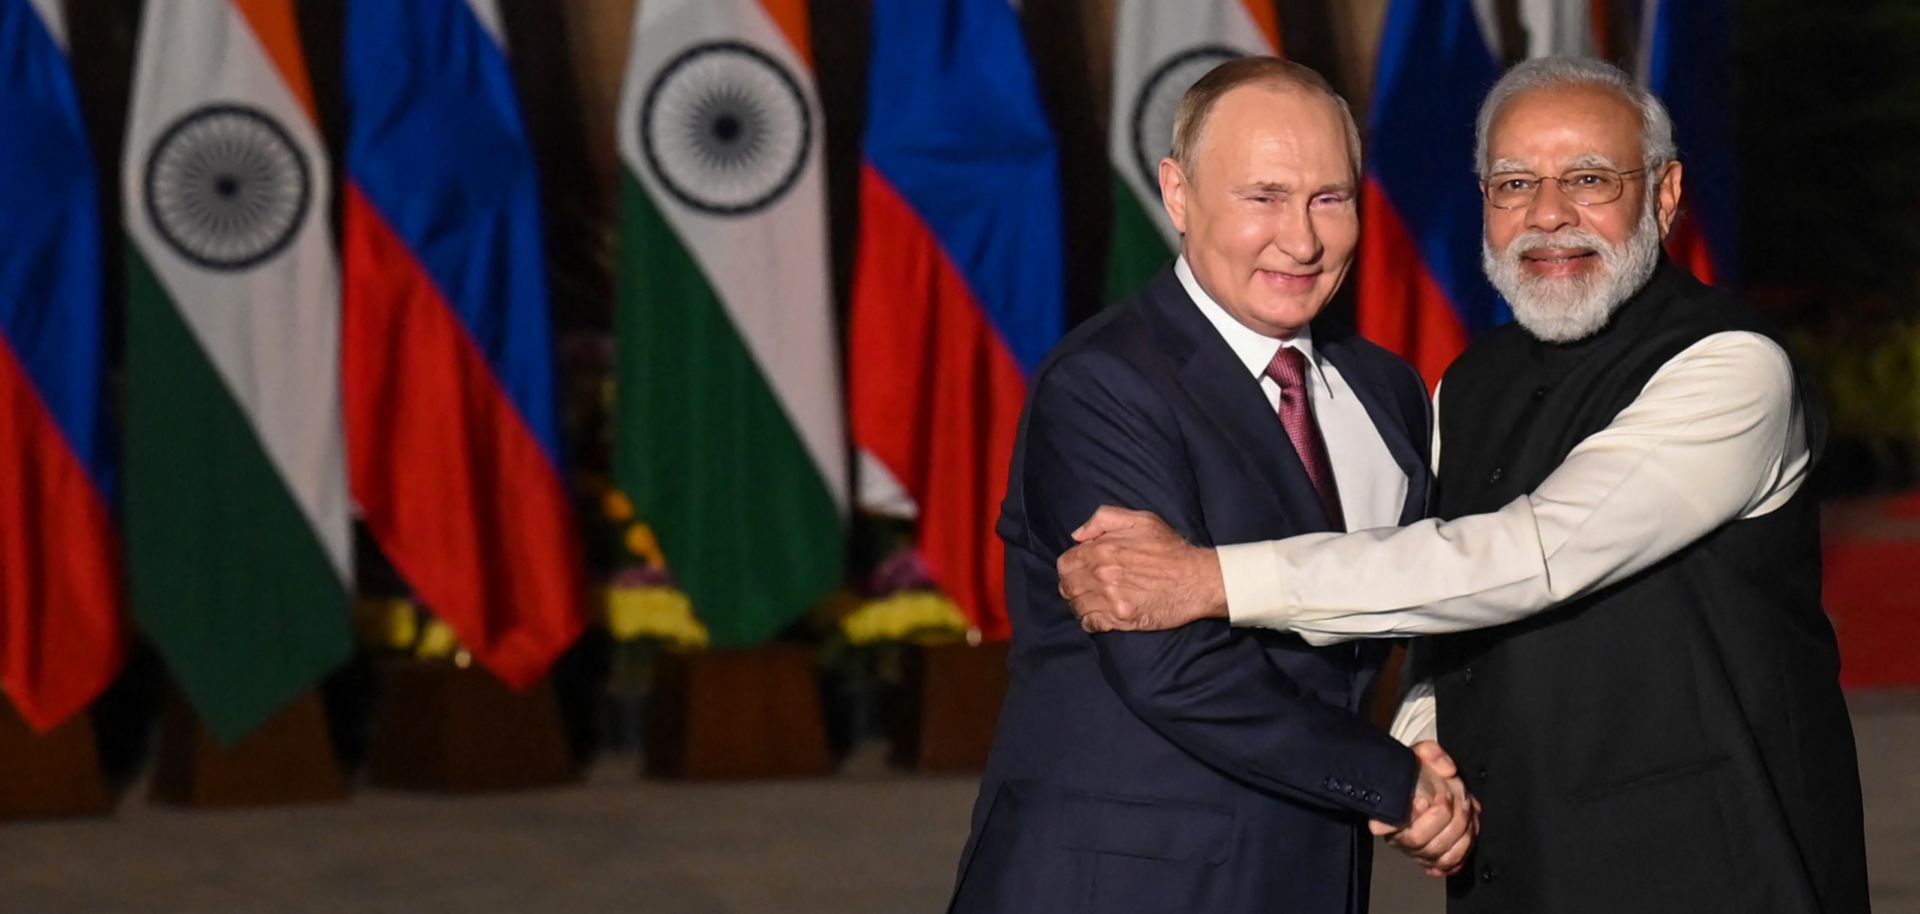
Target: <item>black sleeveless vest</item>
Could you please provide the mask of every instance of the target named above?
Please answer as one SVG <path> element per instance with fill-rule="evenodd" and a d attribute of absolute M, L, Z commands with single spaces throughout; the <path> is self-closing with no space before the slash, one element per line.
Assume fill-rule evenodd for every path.
<path fill-rule="evenodd" d="M 1512 625 L 1425 640 L 1416 647 L 1416 666 L 1435 681 L 1441 740 L 1484 805 L 1483 832 L 1469 870 L 1449 881 L 1450 911 L 1514 914 L 1700 912 L 1852 912 L 1868 910 L 1861 801 L 1853 736 L 1839 685 L 1837 644 L 1821 606 L 1818 507 L 1804 487 L 1786 506 L 1757 518 L 1730 522 L 1663 562 L 1619 584 Z M 1677 266 L 1667 264 L 1593 337 L 1567 345 L 1544 344 L 1514 325 L 1489 334 L 1449 368 L 1441 388 L 1439 514 L 1448 519 L 1494 510 L 1537 487 L 1580 441 L 1604 428 L 1672 357 L 1715 332 L 1752 331 L 1779 339 L 1758 315 L 1734 298 L 1701 285 Z M 1799 399 L 1815 454 L 1824 438 L 1825 415 L 1803 384 Z"/>

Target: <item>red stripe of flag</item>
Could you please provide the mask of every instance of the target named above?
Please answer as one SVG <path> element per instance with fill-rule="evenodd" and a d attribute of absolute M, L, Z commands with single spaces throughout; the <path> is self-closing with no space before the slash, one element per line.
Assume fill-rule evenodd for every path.
<path fill-rule="evenodd" d="M 1438 383 L 1446 368 L 1470 341 L 1465 326 L 1445 293 L 1427 270 L 1421 268 L 1421 252 L 1375 178 L 1369 178 L 1362 200 L 1362 240 L 1356 292 L 1360 301 L 1391 304 L 1357 309 L 1357 328 L 1363 336 L 1408 359 L 1432 387 Z"/>
<path fill-rule="evenodd" d="M 870 163 L 862 169 L 860 243 L 849 329 L 850 383 L 854 391 L 851 425 L 854 438 L 881 460 L 919 504 L 920 550 L 937 584 L 966 612 L 987 640 L 1011 636 L 1005 603 L 1003 546 L 994 532 L 1025 394 L 1023 373 L 932 231 Z"/>
<path fill-rule="evenodd" d="M 124 652 L 119 603 L 121 578 L 111 514 L 4 338 L 0 338 L 0 442 L 8 443 L 10 459 L 0 463 L 0 599 L 0 684 L 23 718 L 36 729 L 47 730 L 86 708 L 111 681 L 121 664 Z"/>
<path fill-rule="evenodd" d="M 565 486 L 470 335 L 413 253 L 356 185 L 349 183 L 345 202 L 343 371 L 352 491 L 372 532 L 413 588 L 455 632 L 480 663 L 514 688 L 535 682 L 582 631 L 580 559 Z"/>

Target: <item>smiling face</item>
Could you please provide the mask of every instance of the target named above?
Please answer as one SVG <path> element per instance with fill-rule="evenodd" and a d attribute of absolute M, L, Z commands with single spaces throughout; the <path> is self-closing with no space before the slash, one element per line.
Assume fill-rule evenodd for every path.
<path fill-rule="evenodd" d="M 1182 251 L 1201 287 L 1240 323 L 1264 335 L 1282 339 L 1293 336 L 1322 310 L 1347 275 L 1358 239 L 1355 164 L 1350 157 L 1345 118 L 1332 100 L 1304 89 L 1253 84 L 1232 89 L 1218 99 L 1207 118 L 1187 169 L 1171 158 L 1161 161 L 1159 175 L 1163 200 L 1173 225 L 1182 233 Z"/>
<path fill-rule="evenodd" d="M 1568 199 L 1556 181 L 1542 181 L 1532 202 L 1508 210 L 1485 205 L 1484 264 L 1489 279 L 1513 307 L 1516 318 L 1539 338 L 1561 343 L 1597 332 L 1616 307 L 1643 285 L 1659 261 L 1659 245 L 1677 209 L 1681 183 L 1680 164 L 1644 162 L 1640 111 L 1619 93 L 1600 87 L 1575 84 L 1534 90 L 1515 96 L 1496 113 L 1489 128 L 1486 169 L 1489 174 L 1516 173 L 1556 177 L 1580 168 L 1604 168 L 1627 173 L 1654 166 L 1627 179 L 1619 199 L 1581 207 Z"/>

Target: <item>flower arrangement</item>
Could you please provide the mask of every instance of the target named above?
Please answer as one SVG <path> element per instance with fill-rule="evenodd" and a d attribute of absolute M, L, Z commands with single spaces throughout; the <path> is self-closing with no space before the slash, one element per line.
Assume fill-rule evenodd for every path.
<path fill-rule="evenodd" d="M 602 621 L 612 638 L 618 643 L 651 642 L 672 650 L 691 650 L 705 648 L 709 642 L 709 632 L 693 613 L 690 599 L 674 585 L 672 578 L 662 567 L 629 568 L 616 575 L 605 589 Z"/>
<path fill-rule="evenodd" d="M 597 597 L 598 620 L 611 642 L 605 695 L 609 744 L 616 746 L 637 746 L 659 652 L 701 650 L 709 645 L 709 632 L 696 615 L 689 596 L 677 587 L 653 529 L 638 517 L 630 499 L 608 481 L 590 481 L 590 491 L 597 489 L 597 510 L 592 513 L 589 545 L 599 556 L 598 567 L 609 570 Z"/>
<path fill-rule="evenodd" d="M 852 647 L 865 647 L 884 642 L 927 644 L 949 643 L 969 638 L 971 630 L 956 604 L 937 589 L 917 551 L 911 548 L 901 548 L 875 568 L 866 589 L 870 596 L 838 620 L 839 632 Z"/>
<path fill-rule="evenodd" d="M 887 718 L 901 711 L 906 649 L 913 646 L 927 646 L 977 640 L 977 632 L 972 630 L 956 604 L 936 588 L 928 570 L 910 543 L 903 543 L 875 568 L 859 590 L 843 591 L 825 603 L 815 618 L 823 639 L 820 658 L 828 702 L 829 742 L 843 755 L 859 740 L 878 733 Z"/>
<path fill-rule="evenodd" d="M 356 631 L 361 644 L 376 652 L 409 656 L 417 660 L 448 661 L 463 669 L 473 664 L 471 655 L 446 623 L 430 614 L 408 597 L 364 597 L 356 603 L 354 617 Z"/>
<path fill-rule="evenodd" d="M 631 500 L 619 490 L 607 485 L 599 500 L 602 535 L 620 543 L 619 556 L 612 561 L 617 567 L 604 586 L 600 602 L 601 622 L 616 643 L 645 642 L 676 650 L 702 649 L 709 644 L 709 633 L 694 613 L 690 599 L 675 584 L 653 529 L 637 518 Z"/>

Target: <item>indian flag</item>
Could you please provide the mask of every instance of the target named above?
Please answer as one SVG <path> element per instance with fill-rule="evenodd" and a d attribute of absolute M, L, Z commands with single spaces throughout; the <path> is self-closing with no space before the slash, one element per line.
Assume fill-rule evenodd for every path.
<path fill-rule="evenodd" d="M 1113 170 L 1113 236 L 1109 253 L 1106 298 L 1109 304 L 1137 290 L 1174 256 L 1180 241 L 1165 213 L 1158 190 L 1157 165 L 1170 149 L 1174 115 L 1186 90 L 1205 73 L 1224 61 L 1241 56 L 1279 54 L 1278 18 L 1271 0 L 1205 0 L 1193 3 L 1170 3 L 1163 0 L 1120 0 L 1117 11 L 1110 135 L 1110 159 Z"/>
<path fill-rule="evenodd" d="M 805 0 L 646 0 L 636 18 L 617 122 L 623 170 L 624 224 L 619 279 L 616 477 L 660 539 L 668 564 L 718 646 L 764 642 L 838 584 L 842 576 L 847 464 L 830 286 L 822 170 L 822 113 L 816 96 Z"/>
<path fill-rule="evenodd" d="M 124 163 L 125 228 L 131 239 L 127 277 L 125 515 L 130 607 L 167 662 L 177 682 L 219 739 L 233 742 L 275 714 L 349 656 L 350 528 L 341 418 L 338 274 L 328 235 L 329 174 L 291 0 L 147 3 L 141 30 Z"/>

